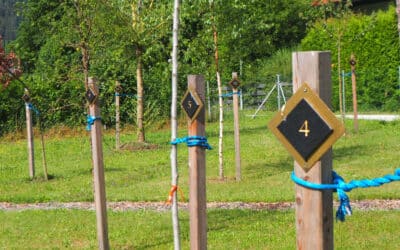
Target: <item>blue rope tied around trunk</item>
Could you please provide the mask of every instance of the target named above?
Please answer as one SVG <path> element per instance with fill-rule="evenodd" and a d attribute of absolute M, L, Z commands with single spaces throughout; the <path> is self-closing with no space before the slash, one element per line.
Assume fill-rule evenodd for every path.
<path fill-rule="evenodd" d="M 32 110 L 37 114 L 35 115 L 40 116 L 40 113 L 38 109 L 31 103 L 26 103 L 26 107 L 28 107 L 28 109 Z"/>
<path fill-rule="evenodd" d="M 208 143 L 207 138 L 202 136 L 186 136 L 188 137 L 181 138 L 177 138 L 173 141 L 170 143 L 173 145 L 181 144 L 182 143 L 186 143 L 188 147 L 198 146 L 211 150 L 212 148 Z"/>
<path fill-rule="evenodd" d="M 236 94 L 239 96 L 241 95 L 241 91 L 236 91 L 238 92 L 231 92 L 224 94 L 223 94 L 219 97 L 231 97 Z"/>
<path fill-rule="evenodd" d="M 342 177 L 336 173 L 337 172 L 332 171 L 332 184 L 318 184 L 309 182 L 302 179 L 296 176 L 293 171 L 291 175 L 291 179 L 297 184 L 310 189 L 321 190 L 336 190 L 340 204 L 336 213 L 336 219 L 341 221 L 345 221 L 345 215 L 351 215 L 352 211 L 349 198 L 346 192 L 350 192 L 353 188 L 361 188 L 376 187 L 395 181 L 400 181 L 400 168 L 395 170 L 394 175 L 386 175 L 382 177 L 371 179 L 353 180 L 348 183 L 346 183 Z"/>
<path fill-rule="evenodd" d="M 86 129 L 87 131 L 91 131 L 91 127 L 94 123 L 97 120 L 101 120 L 101 117 L 97 117 L 89 115 L 87 115 L 87 124 Z"/>

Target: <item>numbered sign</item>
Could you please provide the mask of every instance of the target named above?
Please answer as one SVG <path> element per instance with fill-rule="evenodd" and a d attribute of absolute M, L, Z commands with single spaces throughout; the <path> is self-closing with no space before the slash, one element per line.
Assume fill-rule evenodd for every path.
<path fill-rule="evenodd" d="M 326 105 L 305 82 L 292 97 L 288 101 L 282 110 L 275 115 L 268 125 L 270 129 L 288 150 L 293 156 L 296 161 L 307 171 L 312 167 L 333 144 L 339 138 L 344 134 L 344 126 L 335 116 Z"/>
<path fill-rule="evenodd" d="M 89 87 L 85 95 L 89 103 L 90 104 L 94 104 L 96 101 L 98 97 L 98 93 L 97 92 L 94 88 L 90 87 Z"/>
<path fill-rule="evenodd" d="M 233 78 L 229 83 L 232 87 L 233 88 L 235 89 L 239 87 L 240 86 L 240 82 L 237 78 Z"/>
<path fill-rule="evenodd" d="M 195 120 L 201 110 L 203 106 L 203 104 L 200 98 L 196 92 L 191 90 L 187 90 L 187 92 L 185 94 L 181 103 L 183 109 L 191 121 Z"/>

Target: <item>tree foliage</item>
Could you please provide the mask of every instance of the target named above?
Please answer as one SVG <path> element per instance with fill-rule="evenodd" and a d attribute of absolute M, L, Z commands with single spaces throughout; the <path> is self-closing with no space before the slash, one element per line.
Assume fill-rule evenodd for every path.
<path fill-rule="evenodd" d="M 357 63 L 356 67 L 357 77 L 357 81 L 358 101 L 361 109 L 380 109 L 393 111 L 399 109 L 400 99 L 398 71 L 400 59 L 400 47 L 397 28 L 397 19 L 395 8 L 391 7 L 387 12 L 380 11 L 372 15 L 350 15 L 343 19 L 330 19 L 317 23 L 314 28 L 310 30 L 302 42 L 302 50 L 328 50 L 332 52 L 332 62 L 333 66 L 332 70 L 336 73 L 338 65 L 338 35 L 340 34 L 337 27 L 342 26 L 342 33 L 340 41 L 341 45 L 341 62 L 342 68 L 346 73 L 350 71 L 350 66 L 349 62 L 351 53 L 355 54 Z M 332 73 L 335 93 L 338 91 L 338 75 Z M 346 89 L 347 100 L 351 100 L 351 87 L 348 85 Z M 333 98 L 336 109 L 338 106 L 338 98 Z M 349 84 L 349 78 L 345 79 Z"/>
<path fill-rule="evenodd" d="M 25 74 L 23 79 L 30 87 L 33 100 L 44 115 L 43 121 L 47 127 L 60 123 L 73 126 L 82 125 L 85 121 L 85 113 L 84 84 L 87 74 L 97 77 L 100 83 L 102 106 L 102 119 L 105 124 L 112 126 L 114 122 L 114 89 L 116 79 L 122 84 L 124 94 L 136 94 L 137 90 L 136 84 L 138 59 L 137 50 L 141 50 L 145 102 L 144 107 L 144 118 L 145 124 L 153 123 L 169 115 L 170 99 L 170 69 L 172 21 L 172 3 L 167 0 L 154 1 L 150 0 L 62 0 L 26 0 L 18 3 L 18 11 L 22 19 L 17 39 L 9 45 L 21 58 Z M 229 0 L 214 0 L 213 10 L 209 0 L 188 0 L 181 4 L 181 18 L 179 60 L 179 93 L 186 89 L 186 74 L 202 74 L 213 83 L 215 74 L 212 17 L 219 33 L 219 47 L 220 67 L 223 82 L 228 82 L 233 71 L 239 72 L 242 68 L 241 78 L 245 84 L 247 79 L 252 80 L 251 72 L 256 72 L 262 61 L 274 54 L 277 50 L 295 45 L 305 36 L 308 24 L 316 15 L 309 15 L 311 6 L 309 0 L 288 0 L 276 1 L 254 0 L 247 1 Z M 123 98 L 121 105 L 122 122 L 135 124 L 135 111 L 137 103 L 129 98 Z M 18 124 L 22 123 L 23 113 L 14 113 L 5 116 L 17 115 Z M 21 95 L 9 96 L 17 103 Z M 5 96 L 7 92 L 1 92 L 0 96 Z"/>

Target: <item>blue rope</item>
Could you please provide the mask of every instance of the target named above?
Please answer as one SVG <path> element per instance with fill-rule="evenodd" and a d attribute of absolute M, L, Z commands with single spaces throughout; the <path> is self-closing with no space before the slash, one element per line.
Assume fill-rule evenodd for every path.
<path fill-rule="evenodd" d="M 231 92 L 224 94 L 223 94 L 219 96 L 224 98 L 225 97 L 231 97 L 236 94 L 239 96 L 241 95 L 241 91 L 236 91 L 238 92 Z"/>
<path fill-rule="evenodd" d="M 137 95 L 131 94 L 116 93 L 115 92 L 115 96 L 126 97 L 130 97 L 137 98 Z"/>
<path fill-rule="evenodd" d="M 345 215 L 351 215 L 352 211 L 349 198 L 346 193 L 350 191 L 355 188 L 361 188 L 376 187 L 395 181 L 400 181 L 400 168 L 395 170 L 394 175 L 385 175 L 385 176 L 373 179 L 352 180 L 352 182 L 346 183 L 343 178 L 336 173 L 337 172 L 332 171 L 332 184 L 318 184 L 309 182 L 302 179 L 296 176 L 293 171 L 291 175 L 291 179 L 297 184 L 310 189 L 321 190 L 336 190 L 340 204 L 336 213 L 336 219 L 341 221 L 345 221 Z"/>
<path fill-rule="evenodd" d="M 169 144 L 175 145 L 183 143 L 186 143 L 188 147 L 198 146 L 211 150 L 212 148 L 208 143 L 207 138 L 202 136 L 190 136 L 182 138 L 177 138 Z"/>
<path fill-rule="evenodd" d="M 91 131 L 91 127 L 94 123 L 97 120 L 101 120 L 101 117 L 97 117 L 89 115 L 87 115 L 87 124 L 86 129 L 87 131 Z"/>
<path fill-rule="evenodd" d="M 40 116 L 40 113 L 38 109 L 31 103 L 26 103 L 26 107 L 28 107 L 28 109 L 32 110 L 37 114 L 35 115 Z"/>

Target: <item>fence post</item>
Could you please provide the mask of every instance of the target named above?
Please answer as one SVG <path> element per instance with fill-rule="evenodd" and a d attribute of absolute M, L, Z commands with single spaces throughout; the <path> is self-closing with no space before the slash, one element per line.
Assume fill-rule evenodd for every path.
<path fill-rule="evenodd" d="M 324 191 L 312 190 L 296 185 L 296 195 L 295 199 L 296 215 L 297 249 L 308 250 L 320 249 L 329 250 L 333 250 L 333 210 L 332 191 L 328 190 Z M 293 87 L 294 93 L 305 81 L 312 88 L 329 107 L 331 107 L 331 74 L 330 70 L 331 60 L 329 52 L 317 52 L 297 52 L 293 53 Z M 313 183 L 331 183 L 332 174 L 332 151 L 330 148 L 327 153 L 307 172 L 296 162 L 294 164 L 294 169 L 296 176 Z"/>
<path fill-rule="evenodd" d="M 230 84 L 232 87 L 233 104 L 234 126 L 234 134 L 235 152 L 235 156 L 236 176 L 236 181 L 240 181 L 241 179 L 241 166 L 240 147 L 239 116 L 239 95 L 238 88 L 240 84 L 238 77 L 237 72 L 233 72 L 232 75 L 232 81 L 231 79 Z"/>
<path fill-rule="evenodd" d="M 120 95 L 122 91 L 122 89 L 121 85 L 119 81 L 116 81 L 115 94 L 116 115 L 116 150 L 119 150 L 120 148 Z"/>
<path fill-rule="evenodd" d="M 354 123 L 354 130 L 356 134 L 358 131 L 358 119 L 357 100 L 356 81 L 355 67 L 356 63 L 356 62 L 354 54 L 351 54 L 350 64 L 351 66 L 351 73 L 352 85 L 353 101 L 353 105 Z"/>
<path fill-rule="evenodd" d="M 35 171 L 34 152 L 34 142 L 32 117 L 30 98 L 29 92 L 25 87 L 24 94 L 22 97 L 25 103 L 26 118 L 27 134 L 27 141 L 28 153 L 29 169 L 29 173 L 30 179 L 33 179 L 35 175 Z"/>
<path fill-rule="evenodd" d="M 189 201 L 190 223 L 190 245 L 192 250 L 203 250 L 207 249 L 207 229 L 206 206 L 206 172 L 205 149 L 200 146 L 189 147 Z M 203 106 L 197 116 L 193 121 L 189 122 L 188 131 L 189 136 L 205 136 L 205 110 Z M 205 86 L 204 77 L 201 75 L 188 75 L 188 89 L 197 93 L 203 103 L 205 103 Z"/>
<path fill-rule="evenodd" d="M 105 183 L 104 172 L 103 155 L 102 142 L 102 125 L 100 115 L 99 98 L 98 100 L 99 92 L 98 87 L 94 78 L 89 77 L 88 82 L 89 88 L 86 94 L 89 102 L 89 112 L 90 116 L 93 120 L 93 125 L 89 124 L 91 132 L 92 161 L 93 163 L 93 172 L 95 195 L 95 202 L 97 225 L 97 232 L 99 247 L 99 249 L 105 250 L 109 249 L 107 217 L 106 198 Z"/>

